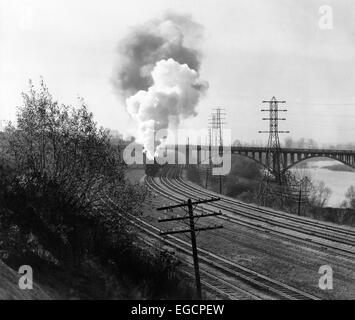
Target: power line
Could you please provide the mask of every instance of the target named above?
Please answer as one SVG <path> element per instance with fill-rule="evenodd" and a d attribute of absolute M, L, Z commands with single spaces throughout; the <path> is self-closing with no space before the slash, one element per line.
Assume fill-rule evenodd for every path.
<path fill-rule="evenodd" d="M 355 130 L 355 126 L 354 128 L 345 128 L 340 126 L 329 127 L 331 126 L 324 126 L 315 124 L 309 125 L 307 124 L 306 126 L 309 127 L 317 128 L 322 129 L 332 130 L 339 131 L 353 131 Z M 300 127 L 304 129 L 305 127 L 305 123 L 293 123 L 295 122 L 291 123 L 291 126 L 298 127 Z"/>
<path fill-rule="evenodd" d="M 332 113 L 326 114 L 314 113 L 304 112 L 304 115 L 308 117 L 308 116 L 323 117 L 327 117 L 331 118 L 336 117 L 355 117 L 355 115 L 343 114 L 345 113 L 339 114 L 330 114 Z M 300 115 L 298 113 L 289 113 L 290 116 Z"/>
<path fill-rule="evenodd" d="M 288 103 L 292 105 L 293 104 L 304 105 L 327 106 L 355 106 L 355 102 L 353 103 L 333 103 L 315 102 L 295 102 L 289 101 Z"/>

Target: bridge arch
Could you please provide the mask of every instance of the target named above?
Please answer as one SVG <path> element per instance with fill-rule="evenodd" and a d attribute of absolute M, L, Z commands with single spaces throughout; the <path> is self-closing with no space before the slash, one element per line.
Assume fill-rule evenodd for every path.
<path fill-rule="evenodd" d="M 311 155 L 298 160 L 294 162 L 289 164 L 284 170 L 284 172 L 288 171 L 290 169 L 300 163 L 307 160 L 314 158 L 327 158 L 333 160 L 334 160 L 345 165 L 350 168 L 355 169 L 355 166 L 352 165 L 336 157 L 334 157 L 327 155 Z"/>
<path fill-rule="evenodd" d="M 335 155 L 333 156 L 325 154 L 313 154 L 311 155 L 307 155 L 302 158 L 295 161 L 287 161 L 287 166 L 283 170 L 283 172 L 286 172 L 293 167 L 302 162 L 314 158 L 326 158 L 332 160 L 334 160 L 345 165 L 350 168 L 355 169 L 355 164 L 353 165 L 341 159 Z M 233 154 L 245 157 L 250 159 L 260 165 L 271 173 L 273 173 L 271 169 L 267 167 L 263 160 L 258 158 L 260 157 L 256 157 L 252 155 L 250 155 L 245 152 L 234 152 L 231 154 Z"/>

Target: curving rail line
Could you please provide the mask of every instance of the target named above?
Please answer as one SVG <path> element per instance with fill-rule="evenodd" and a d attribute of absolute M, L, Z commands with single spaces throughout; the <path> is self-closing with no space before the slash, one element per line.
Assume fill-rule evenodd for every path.
<path fill-rule="evenodd" d="M 355 232 L 350 228 L 344 228 L 291 215 L 273 210 L 252 205 L 245 204 L 233 199 L 222 196 L 216 193 L 201 189 L 183 181 L 180 176 L 181 169 L 179 169 L 179 175 L 172 171 L 177 169 L 169 169 L 167 173 L 159 177 L 160 183 L 156 183 L 152 178 L 150 184 L 154 184 L 155 191 L 175 201 L 185 200 L 187 196 L 193 199 L 203 198 L 217 195 L 221 197 L 221 201 L 213 204 L 214 207 L 222 210 L 224 214 L 221 218 L 231 222 L 244 225 L 254 229 L 263 230 L 282 237 L 305 242 L 309 245 L 316 246 L 333 251 L 347 259 L 354 260 L 355 250 Z M 205 207 L 205 211 L 214 211 L 212 210 Z"/>
<path fill-rule="evenodd" d="M 331 225 L 325 222 L 320 221 L 316 221 L 312 219 L 305 217 L 301 217 L 267 208 L 256 206 L 258 205 L 246 204 L 235 199 L 231 198 L 218 194 L 221 197 L 223 202 L 233 205 L 236 205 L 240 207 L 248 210 L 252 213 L 258 212 L 268 214 L 268 217 L 285 219 L 286 217 L 288 223 L 290 221 L 303 224 L 309 227 L 316 227 L 318 231 L 319 229 L 324 235 L 324 231 L 336 233 L 345 238 L 352 238 L 352 245 L 355 245 L 355 230 L 350 227 Z M 213 193 L 217 195 L 215 192 L 209 191 L 191 183 L 186 182 L 182 179 L 181 174 L 182 171 L 180 167 L 178 174 L 174 178 L 174 180 L 183 186 L 189 189 L 205 196 L 209 195 L 209 196 Z"/>
<path fill-rule="evenodd" d="M 319 300 L 319 298 L 313 295 L 263 275 L 251 269 L 212 253 L 203 249 L 199 249 L 199 255 L 200 259 L 203 263 L 220 272 L 226 277 L 239 280 L 247 284 L 263 294 L 275 299 L 281 299 L 304 300 L 306 299 Z M 163 196 L 175 201 L 181 201 L 182 199 L 172 194 L 167 190 L 163 188 L 150 177 L 146 177 L 146 183 L 150 189 Z M 174 242 L 168 244 L 174 247 L 174 244 L 179 243 L 179 244 L 184 243 L 189 249 L 190 247 L 188 243 L 174 236 L 169 235 L 169 241 Z M 146 221 L 141 221 L 146 225 L 150 225 Z M 217 276 L 220 282 L 223 278 Z"/>
<path fill-rule="evenodd" d="M 210 253 L 206 252 L 203 250 L 199 250 L 200 260 L 202 262 L 200 272 L 202 275 L 201 283 L 207 290 L 215 295 L 224 299 L 237 300 L 260 300 L 261 298 L 254 293 L 245 290 L 226 280 L 212 272 L 216 268 L 226 272 L 233 273 L 229 268 L 218 264 L 218 265 L 209 258 Z M 124 215 L 117 213 L 121 217 L 140 230 L 142 234 L 139 238 L 147 245 L 156 248 L 156 243 L 152 240 L 158 240 L 178 252 L 183 260 L 183 265 L 181 271 L 190 278 L 194 278 L 194 271 L 193 264 L 191 260 L 191 251 L 189 243 L 174 236 L 170 235 L 166 236 L 163 238 L 159 235 L 160 229 L 142 219 L 128 213 Z M 270 292 L 270 298 L 289 298 L 286 294 L 275 290 Z M 115 202 L 107 196 L 106 196 L 109 202 L 117 206 Z M 238 278 L 239 278 L 243 275 L 232 274 Z M 142 236 L 144 233 L 145 237 Z"/>

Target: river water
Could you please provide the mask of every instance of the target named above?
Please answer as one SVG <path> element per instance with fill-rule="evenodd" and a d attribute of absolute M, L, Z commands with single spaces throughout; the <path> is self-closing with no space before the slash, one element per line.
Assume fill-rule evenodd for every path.
<path fill-rule="evenodd" d="M 306 164 L 305 168 L 301 168 L 295 167 L 295 169 L 291 169 L 291 171 L 297 172 L 301 171 L 303 176 L 304 174 L 310 176 L 313 182 L 322 181 L 331 189 L 332 193 L 326 205 L 330 207 L 339 207 L 340 203 L 345 199 L 345 194 L 347 190 L 351 185 L 355 186 L 355 170 L 351 172 L 349 171 L 335 171 L 323 167 L 340 164 L 339 162 L 332 160 L 323 160 L 319 161 L 309 161 L 304 163 Z"/>

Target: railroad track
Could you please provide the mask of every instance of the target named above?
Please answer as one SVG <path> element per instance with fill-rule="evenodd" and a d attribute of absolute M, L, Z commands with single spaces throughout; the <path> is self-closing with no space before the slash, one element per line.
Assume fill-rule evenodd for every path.
<path fill-rule="evenodd" d="M 288 221 L 290 214 L 280 216 L 282 213 L 254 206 L 250 206 L 245 204 L 240 205 L 240 202 L 229 199 L 222 196 L 221 201 L 213 205 L 213 207 L 223 210 L 224 216 L 220 217 L 231 222 L 247 226 L 260 231 L 265 230 L 271 233 L 282 237 L 305 242 L 310 245 L 322 246 L 322 249 L 332 250 L 346 258 L 353 261 L 355 253 L 355 240 L 354 231 L 329 225 L 322 224 L 297 217 L 291 217 L 291 221 Z M 167 189 L 165 189 L 150 178 L 150 185 L 157 192 L 165 196 L 174 201 L 178 201 L 185 200 L 187 196 L 195 199 L 220 195 L 212 192 L 201 190 L 184 182 L 180 177 L 177 178 L 171 177 L 171 171 L 166 178 L 164 175 L 159 177 L 161 184 Z M 205 206 L 204 211 L 214 211 Z M 171 191 L 167 195 L 167 190 Z"/>
<path fill-rule="evenodd" d="M 346 239 L 351 239 L 351 244 L 355 246 L 355 230 L 350 227 L 342 227 L 325 223 L 321 221 L 316 221 L 309 218 L 296 216 L 291 214 L 257 206 L 258 205 L 246 204 L 235 199 L 229 198 L 224 196 L 202 188 L 187 182 L 182 179 L 181 174 L 182 171 L 180 167 L 177 175 L 173 179 L 183 186 L 204 196 L 213 194 L 217 195 L 221 197 L 223 202 L 232 205 L 249 210 L 251 213 L 256 212 L 263 213 L 267 214 L 269 218 L 274 218 L 287 219 L 287 223 L 290 225 L 288 222 L 293 222 L 297 223 L 304 224 L 308 227 L 314 227 L 323 231 L 328 232 L 332 232 L 338 234 Z"/>
<path fill-rule="evenodd" d="M 202 263 L 223 274 L 226 279 L 230 278 L 238 280 L 260 292 L 265 296 L 266 295 L 274 299 L 280 299 L 303 300 L 307 299 L 318 300 L 320 299 L 313 295 L 263 275 L 249 268 L 248 268 L 203 249 L 198 249 L 199 253 L 199 258 Z M 177 198 L 173 198 L 157 186 L 151 178 L 147 177 L 146 182 L 149 188 L 164 196 L 168 196 L 170 199 L 178 201 Z M 174 241 L 169 243 L 173 248 L 178 243 L 179 245 L 184 243 L 186 249 L 190 251 L 190 244 L 174 236 L 168 235 L 169 241 Z M 142 221 L 145 225 L 149 225 L 146 221 Z M 219 281 L 224 279 L 219 276 Z"/>
<path fill-rule="evenodd" d="M 124 215 L 118 213 L 121 217 L 140 230 L 145 236 L 139 236 L 140 240 L 144 242 L 148 246 L 156 248 L 156 241 L 162 242 L 167 246 L 174 249 L 179 254 L 182 259 L 183 265 L 181 271 L 189 277 L 189 278 L 194 279 L 194 271 L 193 264 L 191 260 L 191 251 L 189 243 L 174 236 L 170 235 L 163 237 L 159 236 L 160 229 L 149 223 L 133 215 L 127 213 Z M 209 253 L 199 250 L 200 265 L 201 283 L 206 290 L 223 299 L 238 300 L 262 300 L 259 296 L 251 292 L 245 290 L 232 283 L 227 281 L 219 275 L 211 271 L 216 268 L 217 264 L 209 260 Z M 287 294 L 276 292 L 271 294 L 273 296 L 287 298 Z M 113 204 L 117 206 L 113 200 L 108 197 L 106 198 Z M 219 270 L 227 269 L 222 266 L 218 265 Z"/>
<path fill-rule="evenodd" d="M 234 300 L 261 300 L 260 297 L 247 291 L 246 291 L 219 277 L 212 272 L 207 270 L 200 265 L 200 274 L 202 277 L 200 280 L 203 288 L 214 295 L 223 299 Z M 195 277 L 193 265 L 189 258 L 188 253 L 183 249 L 183 257 L 182 266 L 180 266 L 180 271 L 186 275 L 192 281 L 196 280 L 193 278 Z M 151 247 L 156 248 L 156 242 L 147 240 L 146 238 L 141 237 L 140 239 L 146 244 Z M 146 229 L 140 229 L 145 233 Z M 180 249 L 181 248 L 174 248 L 180 250 Z M 180 254 L 181 257 L 181 251 Z"/>

